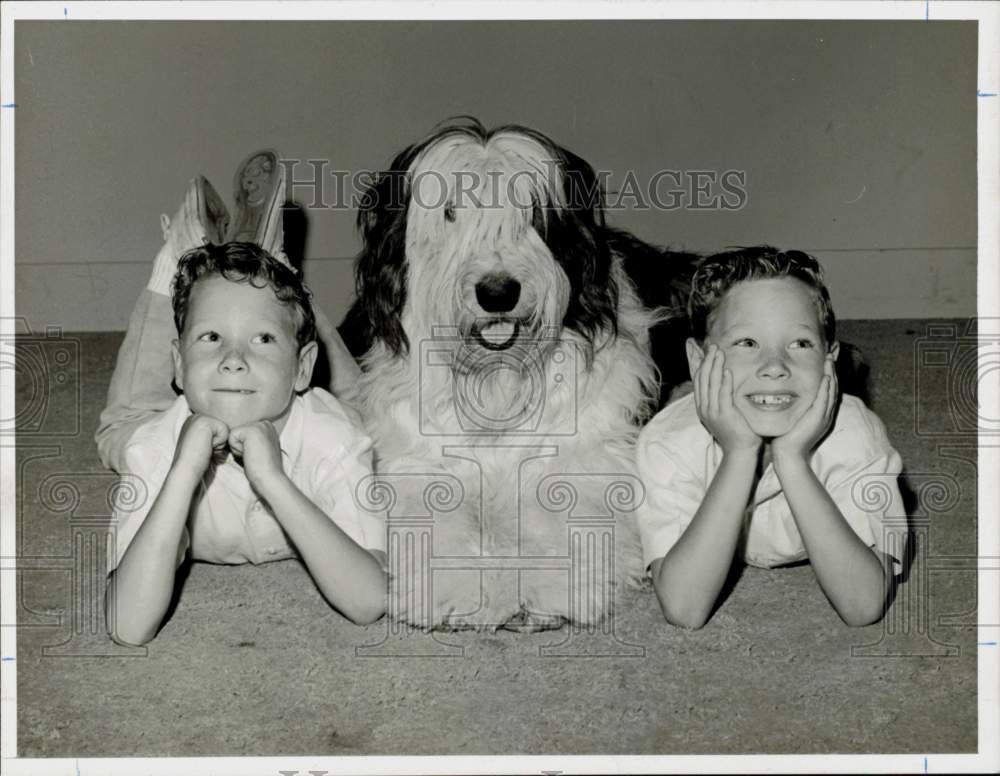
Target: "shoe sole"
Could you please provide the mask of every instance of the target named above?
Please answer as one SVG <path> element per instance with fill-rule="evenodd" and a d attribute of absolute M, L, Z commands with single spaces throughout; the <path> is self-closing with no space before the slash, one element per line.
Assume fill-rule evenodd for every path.
<path fill-rule="evenodd" d="M 237 168 L 234 178 L 234 196 L 236 204 L 236 213 L 227 237 L 228 241 L 253 242 L 275 256 L 283 249 L 283 236 L 282 209 L 284 202 L 284 190 L 283 171 L 279 163 L 277 154 L 274 150 L 265 149 L 253 153 L 246 157 Z"/>
<path fill-rule="evenodd" d="M 203 175 L 196 178 L 197 206 L 200 223 L 204 225 L 206 232 L 205 236 L 208 242 L 219 244 L 225 241 L 229 227 L 230 217 L 224 201 L 209 181 Z"/>

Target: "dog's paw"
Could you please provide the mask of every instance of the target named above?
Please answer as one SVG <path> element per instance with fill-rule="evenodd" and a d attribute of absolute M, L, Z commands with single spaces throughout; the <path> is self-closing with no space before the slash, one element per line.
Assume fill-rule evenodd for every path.
<path fill-rule="evenodd" d="M 563 615 L 538 613 L 523 609 L 503 626 L 504 629 L 520 633 L 532 633 L 542 631 L 560 629 L 567 621 Z"/>
<path fill-rule="evenodd" d="M 389 591 L 388 614 L 392 618 L 425 630 L 444 628 L 453 629 L 452 623 L 462 616 L 476 611 L 479 607 L 479 600 L 476 591 L 479 575 L 476 571 L 450 570 L 444 573 L 428 569 L 404 568 L 390 578 Z"/>

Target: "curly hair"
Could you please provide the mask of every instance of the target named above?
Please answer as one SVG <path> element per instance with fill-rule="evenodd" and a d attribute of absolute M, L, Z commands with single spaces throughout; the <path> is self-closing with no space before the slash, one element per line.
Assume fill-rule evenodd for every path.
<path fill-rule="evenodd" d="M 229 242 L 217 245 L 210 243 L 187 252 L 180 259 L 172 284 L 172 302 L 174 322 L 179 335 L 183 334 L 192 288 L 197 281 L 209 276 L 220 276 L 232 282 L 246 282 L 258 288 L 270 287 L 279 301 L 294 310 L 296 321 L 296 339 L 300 349 L 317 338 L 315 316 L 311 302 L 311 293 L 294 270 L 274 258 L 266 251 L 255 244 L 242 242 Z"/>
<path fill-rule="evenodd" d="M 737 248 L 705 257 L 696 267 L 692 280 L 688 306 L 691 336 L 699 342 L 705 341 L 711 320 L 726 293 L 736 285 L 745 281 L 787 277 L 797 278 L 812 289 L 818 316 L 826 342 L 833 343 L 836 335 L 836 321 L 828 290 L 825 284 L 822 267 L 814 257 L 797 250 L 781 251 L 769 245 Z"/>

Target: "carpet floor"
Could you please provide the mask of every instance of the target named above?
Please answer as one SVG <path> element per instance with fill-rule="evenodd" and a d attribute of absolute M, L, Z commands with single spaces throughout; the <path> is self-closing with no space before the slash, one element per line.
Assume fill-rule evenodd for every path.
<path fill-rule="evenodd" d="M 846 628 L 825 599 L 808 564 L 768 571 L 747 568 L 706 628 L 691 632 L 666 625 L 650 587 L 625 593 L 611 633 L 462 633 L 431 637 L 386 625 L 354 626 L 328 607 L 297 560 L 248 567 L 193 564 L 173 615 L 147 649 L 114 646 L 102 630 L 103 579 L 91 568 L 115 477 L 101 468 L 92 439 L 122 334 L 70 334 L 21 343 L 20 355 L 35 371 L 18 370 L 17 503 L 17 738 L 20 757 L 447 754 L 960 753 L 977 749 L 977 647 L 988 635 L 976 632 L 976 439 L 969 426 L 969 392 L 962 387 L 962 321 L 843 321 L 839 336 L 861 348 L 870 364 L 869 399 L 906 463 L 903 484 L 917 545 L 907 579 L 885 621 L 865 628 Z"/>

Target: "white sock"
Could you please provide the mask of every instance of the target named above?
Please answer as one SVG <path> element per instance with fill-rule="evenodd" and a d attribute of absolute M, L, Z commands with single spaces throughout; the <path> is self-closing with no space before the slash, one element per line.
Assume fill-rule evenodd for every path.
<path fill-rule="evenodd" d="M 152 273 L 146 287 L 151 291 L 169 296 L 171 295 L 171 284 L 176 272 L 179 257 L 173 240 L 165 235 L 166 238 L 155 259 Z M 168 229 L 164 228 L 165 234 Z"/>

